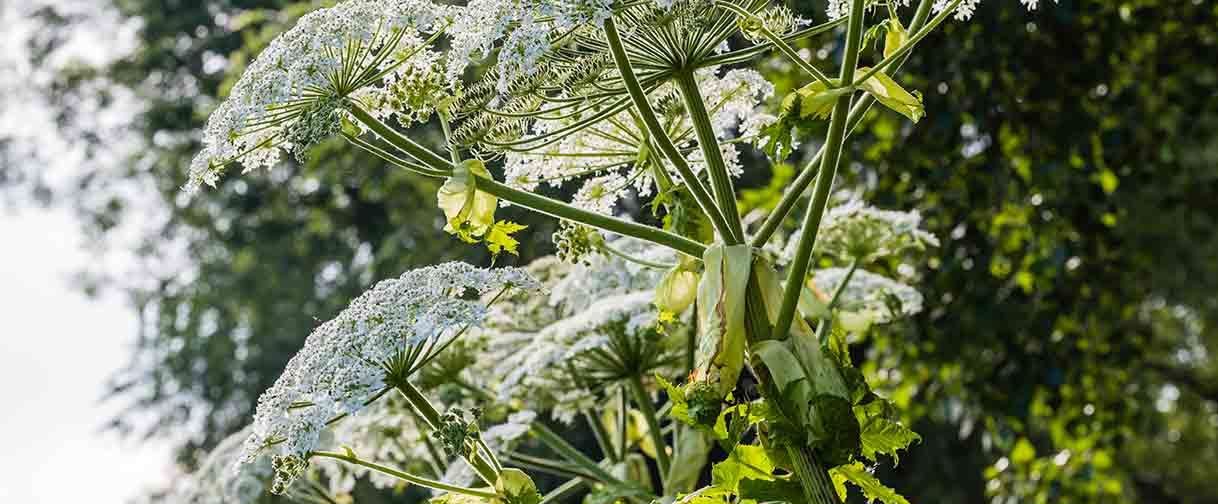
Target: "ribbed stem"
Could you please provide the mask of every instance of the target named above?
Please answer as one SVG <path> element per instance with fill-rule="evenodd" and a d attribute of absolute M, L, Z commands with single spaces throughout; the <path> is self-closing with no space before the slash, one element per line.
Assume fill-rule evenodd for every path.
<path fill-rule="evenodd" d="M 699 145 L 707 166 L 715 198 L 736 240 L 726 242 L 730 244 L 740 243 L 744 236 L 735 196 L 733 185 L 722 156 L 722 152 L 702 96 L 692 71 L 677 73 L 676 81 L 685 105 L 686 110 L 690 117 Z"/>
<path fill-rule="evenodd" d="M 779 202 L 766 218 L 750 242 L 753 247 L 761 247 L 766 244 L 800 198 L 805 190 L 816 178 L 819 172 L 818 168 L 822 161 L 827 144 L 823 144 L 817 151 L 801 172 L 783 194 Z M 868 94 L 861 97 L 852 107 L 847 121 L 846 138 L 850 135 L 876 101 L 874 97 Z M 918 31 L 925 24 L 935 0 L 921 0 L 909 27 L 910 31 Z M 893 64 L 898 68 L 904 63 L 906 55 Z"/>
<path fill-rule="evenodd" d="M 812 198 L 804 218 L 800 239 L 795 256 L 790 265 L 778 317 L 775 323 L 773 334 L 776 339 L 784 339 L 790 328 L 803 287 L 821 221 L 827 206 L 829 194 L 834 181 L 844 142 L 846 124 L 850 111 L 851 94 L 847 94 L 838 98 L 831 116 L 825 151 Z M 860 49 L 866 0 L 852 0 L 846 40 L 846 48 L 839 77 L 841 82 L 853 82 Z"/>
<path fill-rule="evenodd" d="M 422 392 L 408 382 L 397 387 L 399 391 L 411 406 L 428 425 L 430 429 L 435 430 L 440 425 L 441 415 Z M 467 460 L 483 480 L 493 485 L 498 479 L 498 473 L 495 469 L 497 464 L 488 461 L 481 452 L 477 452 Z"/>
<path fill-rule="evenodd" d="M 636 403 L 644 417 L 648 425 L 649 434 L 655 446 L 657 464 L 662 481 L 668 476 L 671 463 L 670 456 L 667 451 L 667 444 L 664 439 L 663 432 L 651 397 L 646 390 L 640 378 L 636 375 L 631 377 L 627 382 Z"/>
<path fill-rule="evenodd" d="M 841 502 L 832 481 L 824 467 L 820 464 L 811 448 L 788 446 L 787 452 L 793 467 L 794 473 L 799 480 L 809 504 L 837 504 Z"/>
<path fill-rule="evenodd" d="M 613 19 L 609 18 L 604 21 L 604 32 L 617 69 L 637 112 L 653 142 L 678 171 L 693 197 L 719 233 L 725 239 L 741 239 L 733 234 L 733 229 L 728 223 L 725 217 L 679 150 L 668 136 L 666 131 L 658 119 L 632 68 Z"/>

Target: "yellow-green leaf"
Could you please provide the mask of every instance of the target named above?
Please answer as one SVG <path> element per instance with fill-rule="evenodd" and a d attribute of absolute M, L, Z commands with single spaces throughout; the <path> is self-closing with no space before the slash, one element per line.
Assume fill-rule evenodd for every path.
<path fill-rule="evenodd" d="M 849 482 L 859 487 L 868 503 L 878 500 L 884 504 L 909 504 L 908 500 L 893 489 L 884 485 L 859 462 L 855 462 L 851 464 L 835 467 L 829 471 L 840 496 L 845 500 L 845 482 Z"/>
<path fill-rule="evenodd" d="M 752 263 L 751 249 L 746 245 L 728 246 L 717 244 L 707 248 L 703 260 L 706 269 L 699 284 L 697 298 L 699 322 L 699 340 L 695 355 L 695 367 L 691 378 L 695 381 L 702 381 L 716 388 L 721 396 L 726 396 L 734 387 L 743 366 L 746 341 L 744 318 L 745 314 L 745 296 Z"/>
<path fill-rule="evenodd" d="M 883 53 L 885 58 L 890 56 L 900 49 L 901 46 L 905 44 L 908 39 L 908 33 L 897 17 L 890 17 L 886 29 L 885 44 Z"/>
<path fill-rule="evenodd" d="M 495 223 L 490 230 L 486 233 L 485 240 L 488 249 L 494 256 L 505 251 L 514 255 L 518 255 L 518 248 L 519 242 L 511 236 L 517 232 L 526 229 L 528 226 L 509 221 L 503 220 Z"/>
<path fill-rule="evenodd" d="M 861 84 L 861 89 L 869 93 L 885 106 L 905 116 L 916 124 L 924 114 L 924 109 L 920 95 L 908 92 L 884 72 L 880 70 Z M 858 68 L 858 72 L 865 74 L 870 71 L 869 67 Z"/>
<path fill-rule="evenodd" d="M 815 81 L 795 91 L 799 98 L 799 112 L 800 118 L 806 118 L 810 116 L 820 119 L 828 118 L 838 98 L 852 91 L 845 88 L 830 89 L 823 81 Z"/>
<path fill-rule="evenodd" d="M 437 192 L 437 200 L 440 207 L 445 212 L 447 222 L 445 231 L 455 235 L 468 242 L 475 242 L 489 230 L 494 223 L 494 214 L 499 202 L 495 196 L 477 190 L 477 177 L 491 178 L 490 174 L 480 160 L 468 160 L 454 167 L 453 173 Z"/>

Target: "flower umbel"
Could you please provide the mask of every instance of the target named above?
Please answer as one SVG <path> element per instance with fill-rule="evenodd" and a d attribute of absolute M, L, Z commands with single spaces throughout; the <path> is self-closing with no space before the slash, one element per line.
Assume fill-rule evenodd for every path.
<path fill-rule="evenodd" d="M 481 298 L 509 288 L 535 288 L 535 282 L 520 269 L 483 269 L 456 262 L 409 271 L 398 278 L 380 282 L 355 300 L 335 318 L 321 325 L 308 337 L 302 350 L 290 360 L 282 376 L 260 397 L 251 433 L 245 444 L 242 460 L 249 463 L 266 450 L 272 450 L 284 471 L 277 471 L 277 477 L 290 482 L 299 464 L 317 445 L 322 430 L 336 418 L 355 413 L 415 372 L 464 328 L 481 323 L 488 310 Z"/>

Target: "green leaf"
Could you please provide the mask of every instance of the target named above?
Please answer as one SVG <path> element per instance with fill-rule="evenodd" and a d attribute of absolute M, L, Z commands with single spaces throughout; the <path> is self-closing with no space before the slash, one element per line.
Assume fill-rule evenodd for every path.
<path fill-rule="evenodd" d="M 892 455 L 895 464 L 899 464 L 898 450 L 907 449 L 914 441 L 921 441 L 921 436 L 901 424 L 884 418 L 876 417 L 867 420 L 862 430 L 862 455 L 873 462 L 876 462 L 876 454 Z"/>
<path fill-rule="evenodd" d="M 909 93 L 884 72 L 880 70 L 861 84 L 861 89 L 869 93 L 885 106 L 905 116 L 916 124 L 924 114 L 924 109 L 920 95 Z M 857 70 L 864 74 L 870 71 L 870 68 L 862 67 Z"/>
<path fill-rule="evenodd" d="M 712 481 L 714 486 L 735 492 L 741 480 L 745 479 L 762 480 L 772 480 L 775 467 L 768 456 L 764 447 L 757 445 L 737 445 L 727 459 L 714 465 L 712 469 Z"/>
<path fill-rule="evenodd" d="M 1025 464 L 1033 460 L 1036 456 L 1036 451 L 1033 445 L 1025 438 L 1020 437 L 1017 441 L 1011 453 L 1011 461 L 1018 465 Z"/>
<path fill-rule="evenodd" d="M 800 118 L 807 118 L 811 116 L 817 119 L 827 119 L 840 96 L 851 94 L 853 90 L 846 88 L 839 87 L 831 89 L 822 81 L 815 81 L 797 90 Z"/>
<path fill-rule="evenodd" d="M 741 499 L 747 499 L 759 502 L 781 502 L 796 503 L 803 502 L 805 498 L 802 487 L 797 481 L 789 478 L 775 478 L 771 480 L 743 479 L 739 482 L 738 494 Z"/>
<path fill-rule="evenodd" d="M 505 499 L 506 504 L 536 504 L 540 502 L 542 497 L 532 479 L 521 470 L 513 468 L 504 468 L 500 473 L 495 486 L 496 491 Z"/>
<path fill-rule="evenodd" d="M 862 492 L 864 497 L 869 503 L 878 500 L 885 504 L 909 504 L 908 500 L 899 494 L 893 489 L 884 485 L 859 462 L 835 467 L 829 471 L 840 496 L 845 500 L 846 492 L 844 483 L 849 482 L 857 486 Z"/>
<path fill-rule="evenodd" d="M 885 58 L 889 57 L 902 47 L 908 40 L 908 33 L 897 17 L 890 17 L 887 24 L 884 49 L 883 54 Z"/>
<path fill-rule="evenodd" d="M 437 202 L 446 215 L 445 231 L 455 235 L 467 242 L 474 243 L 491 228 L 495 221 L 494 216 L 498 203 L 497 197 L 477 190 L 477 177 L 491 178 L 490 174 L 480 160 L 468 160 L 454 167 L 453 173 L 437 192 Z"/>
<path fill-rule="evenodd" d="M 744 321 L 745 311 L 745 296 L 752 263 L 752 249 L 746 245 L 728 246 L 717 244 L 707 248 L 703 258 L 705 271 L 699 284 L 697 299 L 699 322 L 699 335 L 691 381 L 707 383 L 717 390 L 719 397 L 725 397 L 734 387 L 743 367 L 746 338 Z"/>
<path fill-rule="evenodd" d="M 518 255 L 518 248 L 519 242 L 512 235 L 522 230 L 527 229 L 528 226 L 505 220 L 496 221 L 484 238 L 488 249 L 494 256 L 505 251 L 513 255 Z"/>
<path fill-rule="evenodd" d="M 816 449 L 826 465 L 837 465 L 847 463 L 861 450 L 861 429 L 849 401 L 839 396 L 827 394 L 820 394 L 813 397 L 812 404 L 809 413 L 810 420 L 808 423 L 810 444 Z"/>

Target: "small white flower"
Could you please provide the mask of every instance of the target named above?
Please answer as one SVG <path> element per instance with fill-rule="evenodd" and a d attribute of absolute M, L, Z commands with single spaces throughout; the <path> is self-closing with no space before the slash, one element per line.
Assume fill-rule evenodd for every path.
<path fill-rule="evenodd" d="M 920 313 L 923 307 L 923 296 L 911 286 L 874 273 L 859 269 L 855 271 L 842 293 L 838 303 L 842 310 L 867 315 L 874 323 L 885 323 Z M 834 292 L 844 279 L 848 269 L 844 268 L 831 268 L 816 271 L 813 276 L 813 282 L 822 292 Z"/>
<path fill-rule="evenodd" d="M 349 97 L 373 101 L 369 88 L 401 92 L 399 80 L 419 79 L 420 72 L 427 72 L 435 62 L 435 54 L 423 46 L 427 34 L 443 28 L 453 9 L 424 0 L 348 0 L 333 7 L 316 10 L 302 17 L 293 28 L 275 38 L 246 69 L 227 97 L 210 116 L 204 130 L 203 147 L 191 163 L 189 179 L 183 189 L 192 193 L 204 185 L 214 186 L 227 164 L 240 161 L 246 171 L 271 167 L 279 161 L 281 148 L 299 152 L 309 144 L 337 132 L 339 124 L 339 101 Z"/>
<path fill-rule="evenodd" d="M 285 488 L 306 455 L 317 446 L 321 433 L 331 419 L 360 411 L 379 394 L 414 371 L 420 359 L 463 328 L 481 323 L 486 314 L 486 307 L 480 299 L 468 297 L 471 293 L 480 296 L 493 294 L 510 287 L 535 288 L 537 284 L 521 269 L 481 269 L 463 263 L 453 262 L 407 272 L 398 278 L 380 282 L 355 300 L 335 318 L 321 325 L 307 338 L 303 349 L 290 360 L 284 373 L 259 399 L 251 433 L 246 441 L 242 459 L 250 463 L 267 450 L 277 454 L 289 469 L 276 472 L 277 488 Z"/>

